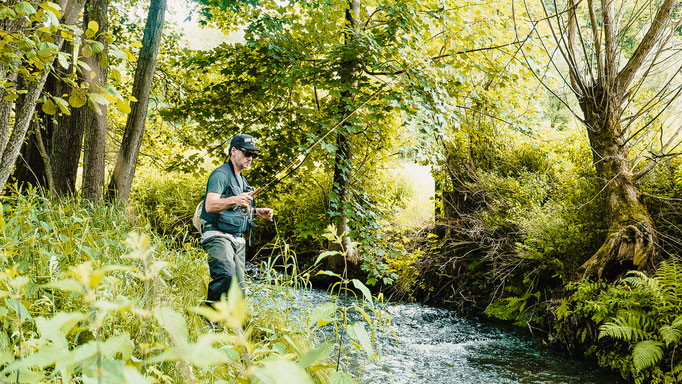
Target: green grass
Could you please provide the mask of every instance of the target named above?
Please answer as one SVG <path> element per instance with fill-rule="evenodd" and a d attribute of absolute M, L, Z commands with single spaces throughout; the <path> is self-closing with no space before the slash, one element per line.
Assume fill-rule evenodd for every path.
<path fill-rule="evenodd" d="M 331 303 L 334 309 L 330 315 L 316 307 L 292 312 L 291 306 L 274 303 L 289 303 L 294 291 L 305 286 L 306 277 L 294 272 L 286 276 L 274 272 L 269 264 L 263 272 L 269 283 L 253 287 L 261 292 L 246 301 L 237 294 L 211 309 L 202 305 L 208 277 L 206 256 L 190 235 L 162 237 L 148 225 L 143 213 L 134 214 L 124 205 L 93 205 L 83 200 L 46 198 L 33 191 L 22 191 L 2 198 L 0 216 L 0 381 L 34 383 L 96 382 L 101 383 L 173 383 L 262 383 L 272 382 L 323 383 L 343 379 L 350 383 L 357 382 L 351 373 L 337 372 L 330 356 L 333 349 L 350 347 L 336 344 L 334 340 L 316 340 L 315 333 L 318 326 L 332 322 L 339 333 L 350 329 L 358 338 L 358 324 L 348 325 L 342 311 L 348 310 Z M 280 263 L 295 264 L 295 254 L 274 255 Z M 205 317 L 221 325 L 216 329 L 208 326 Z M 370 312 L 363 302 L 356 306 Z"/>

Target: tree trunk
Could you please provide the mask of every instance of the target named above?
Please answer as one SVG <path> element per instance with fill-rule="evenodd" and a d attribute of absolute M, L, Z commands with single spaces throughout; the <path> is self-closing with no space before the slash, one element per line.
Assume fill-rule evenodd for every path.
<path fill-rule="evenodd" d="M 77 172 L 80 158 L 83 128 L 78 119 L 84 108 L 77 109 L 73 108 L 70 116 L 62 114 L 56 115 L 48 115 L 41 111 L 37 112 L 26 141 L 21 150 L 21 158 L 17 160 L 16 168 L 12 179 L 19 183 L 36 185 L 42 187 L 60 196 L 64 196 L 74 192 Z M 58 78 L 50 75 L 45 83 L 44 92 L 54 95 L 60 95 L 68 93 L 70 87 Z M 71 45 L 66 41 L 64 51 L 71 51 Z"/>
<path fill-rule="evenodd" d="M 583 278 L 594 277 L 611 279 L 634 267 L 640 270 L 654 265 L 656 260 L 656 232 L 646 207 L 641 202 L 636 181 L 654 167 L 656 159 L 642 169 L 634 170 L 636 162 L 629 158 L 630 141 L 649 133 L 642 131 L 632 132 L 638 124 L 655 124 L 654 120 L 645 123 L 647 105 L 671 105 L 679 93 L 670 91 L 670 82 L 664 82 L 653 100 L 639 90 L 653 91 L 642 84 L 656 85 L 650 76 L 668 65 L 665 50 L 671 49 L 671 40 L 676 24 L 671 18 L 678 0 L 664 0 L 646 5 L 656 12 L 654 17 L 646 20 L 650 24 L 642 35 L 641 14 L 633 8 L 623 7 L 617 10 L 614 1 L 586 2 L 589 22 L 580 16 L 580 1 L 568 0 L 564 13 L 550 16 L 544 7 L 546 19 L 550 24 L 552 35 L 567 66 L 569 77 L 564 79 L 576 96 L 584 117 L 583 121 L 590 141 L 596 173 L 603 187 L 599 195 L 603 197 L 608 231 L 604 243 L 591 258 L 582 265 Z M 620 36 L 637 35 L 642 37 L 625 64 L 620 66 L 622 45 Z M 630 115 L 625 126 L 622 119 L 625 106 L 640 111 Z M 556 53 L 547 51 L 551 60 Z M 659 149 L 665 152 L 668 144 Z M 651 146 L 651 153 L 659 150 Z"/>
<path fill-rule="evenodd" d="M 7 94 L 5 86 L 0 87 L 0 157 L 2 157 L 10 135 L 10 126 L 12 111 L 14 103 L 13 101 L 7 101 L 3 99 Z M 2 19 L 0 22 L 0 28 L 5 34 L 9 35 L 17 31 L 22 21 L 18 20 Z M 5 79 L 5 83 L 15 83 L 17 80 L 17 71 L 8 69 L 3 63 L 0 63 L 0 78 Z M 15 5 L 11 2 L 5 5 L 10 6 Z M 2 190 L 2 186 L 0 186 L 0 193 Z"/>
<path fill-rule="evenodd" d="M 161 40 L 167 0 L 151 0 L 151 3 L 146 24 L 141 48 L 135 73 L 132 95 L 138 101 L 131 103 L 131 111 L 128 116 L 119 154 L 107 191 L 107 198 L 112 199 L 117 197 L 121 199 L 127 199 L 130 192 L 144 132 L 146 117 L 151 86 Z"/>
<path fill-rule="evenodd" d="M 650 216 L 646 208 L 640 201 L 640 194 L 629 168 L 628 154 L 620 124 L 620 111 L 614 106 L 619 105 L 604 94 L 599 86 L 594 86 L 591 92 L 587 92 L 591 97 L 580 100 L 580 104 L 584 114 L 596 172 L 602 183 L 608 232 L 602 246 L 582 267 L 585 277 L 595 276 L 609 278 L 615 277 L 632 268 L 642 269 L 653 266 L 655 257 L 656 233 Z M 607 276 L 603 276 L 606 271 Z"/>
<path fill-rule="evenodd" d="M 105 171 L 106 138 L 107 130 L 107 109 L 105 105 L 100 105 L 101 114 L 85 107 L 82 114 L 82 125 L 84 129 L 84 142 L 82 188 L 82 197 L 94 202 L 101 199 L 104 187 Z M 87 29 L 88 23 L 95 20 L 98 24 L 100 33 L 108 31 L 108 0 L 88 0 L 85 7 L 83 29 Z M 108 43 L 101 35 L 98 39 L 105 47 L 103 51 L 88 58 L 86 62 L 90 67 L 95 76 L 90 83 L 90 92 L 99 89 L 107 83 L 108 69 L 101 65 L 101 58 L 106 58 Z M 85 79 L 91 79 L 90 72 L 85 71 Z"/>
<path fill-rule="evenodd" d="M 31 121 L 37 101 L 41 94 L 49 73 L 48 69 L 51 63 L 46 63 L 46 67 L 36 81 L 32 82 L 28 85 L 27 93 L 21 97 L 21 103 L 18 103 L 15 113 L 14 125 L 12 129 L 7 143 L 0 157 L 0 191 L 4 190 L 5 186 L 19 154 Z M 63 0 L 58 2 L 63 11 L 62 24 L 73 24 L 84 5 L 85 0 Z M 62 34 L 58 33 L 54 38 L 54 44 L 60 49 L 64 41 Z M 0 127 L 0 132 L 9 132 L 6 126 Z"/>
<path fill-rule="evenodd" d="M 337 235 L 342 236 L 342 246 L 348 257 L 353 258 L 356 252 L 351 245 L 351 240 L 349 234 L 349 220 L 347 212 L 347 207 L 350 195 L 350 179 L 352 172 L 352 159 L 353 155 L 352 144 L 348 132 L 350 124 L 346 122 L 341 126 L 337 135 L 334 174 L 333 178 L 334 186 L 334 194 L 337 198 L 334 222 L 337 229 Z M 350 113 L 355 99 L 353 91 L 357 85 L 358 67 L 358 61 L 356 57 L 350 57 L 341 64 L 341 78 L 347 85 L 347 89 L 341 92 L 341 110 L 343 115 Z M 346 11 L 346 25 L 352 32 L 345 32 L 346 45 L 355 38 L 355 33 L 359 33 L 360 0 L 349 0 L 349 7 Z M 338 267 L 339 261 L 331 259 L 330 267 Z"/>
<path fill-rule="evenodd" d="M 39 148 L 37 132 L 43 129 L 37 119 L 33 119 L 30 124 L 25 143 L 23 144 L 16 162 L 14 171 L 11 176 L 10 180 L 24 188 L 30 185 L 39 188 L 49 190 L 49 182 L 46 175 L 45 164 Z M 40 133 L 40 138 L 52 135 L 44 131 Z"/>
<path fill-rule="evenodd" d="M 53 117 L 48 115 L 44 115 L 45 126 L 52 126 L 46 130 L 53 133 L 51 138 L 46 138 L 45 142 L 50 142 L 49 161 L 53 174 L 53 184 L 50 188 L 59 196 L 64 196 L 75 193 L 77 174 L 82 147 L 83 129 L 80 117 L 89 107 L 71 108 L 71 115 L 61 115 Z M 59 79 L 52 77 L 50 91 L 54 95 L 60 95 L 69 93 L 69 86 Z M 66 44 L 69 50 L 72 45 Z"/>

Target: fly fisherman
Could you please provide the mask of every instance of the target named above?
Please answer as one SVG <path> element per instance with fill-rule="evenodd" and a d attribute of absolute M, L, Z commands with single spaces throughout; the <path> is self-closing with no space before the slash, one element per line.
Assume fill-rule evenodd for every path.
<path fill-rule="evenodd" d="M 207 304 L 219 301 L 224 293 L 226 296 L 234 277 L 245 296 L 246 291 L 245 272 L 246 241 L 243 235 L 252 228 L 254 215 L 272 221 L 274 211 L 270 208 L 255 208 L 254 192 L 242 174 L 242 171 L 250 168 L 253 159 L 257 157 L 260 150 L 256 148 L 254 137 L 244 134 L 237 134 L 231 140 L 229 150 L 229 160 L 212 172 L 208 179 L 204 203 L 200 213 L 201 233 L 201 245 L 209 256 L 208 260 L 211 280 L 208 286 Z"/>

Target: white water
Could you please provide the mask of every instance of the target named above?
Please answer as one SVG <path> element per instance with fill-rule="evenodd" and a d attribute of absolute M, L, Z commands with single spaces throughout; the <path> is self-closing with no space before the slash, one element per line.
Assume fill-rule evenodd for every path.
<path fill-rule="evenodd" d="M 364 353 L 350 358 L 349 372 L 362 371 L 361 382 L 372 384 L 476 384 L 480 383 L 511 384 L 616 384 L 624 383 L 618 376 L 598 369 L 592 364 L 549 349 L 536 339 L 515 328 L 507 328 L 463 318 L 450 311 L 417 304 L 388 303 L 382 308 L 389 313 L 392 321 L 391 333 L 378 340 L 374 347 L 382 353 L 379 361 L 368 363 Z M 304 308 L 308 313 L 315 307 L 329 302 L 331 296 L 320 290 L 292 290 L 293 298 L 278 300 L 277 305 L 292 306 L 294 310 Z M 328 330 L 326 337 L 332 337 L 334 331 Z M 356 315 L 352 322 L 362 320 Z"/>

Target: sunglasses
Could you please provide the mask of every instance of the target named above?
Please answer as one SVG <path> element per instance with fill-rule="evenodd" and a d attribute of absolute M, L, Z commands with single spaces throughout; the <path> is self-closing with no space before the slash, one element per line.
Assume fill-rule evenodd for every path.
<path fill-rule="evenodd" d="M 251 157 L 255 159 L 257 156 L 258 158 L 258 153 L 241 148 L 236 148 L 243 153 L 245 157 Z"/>

